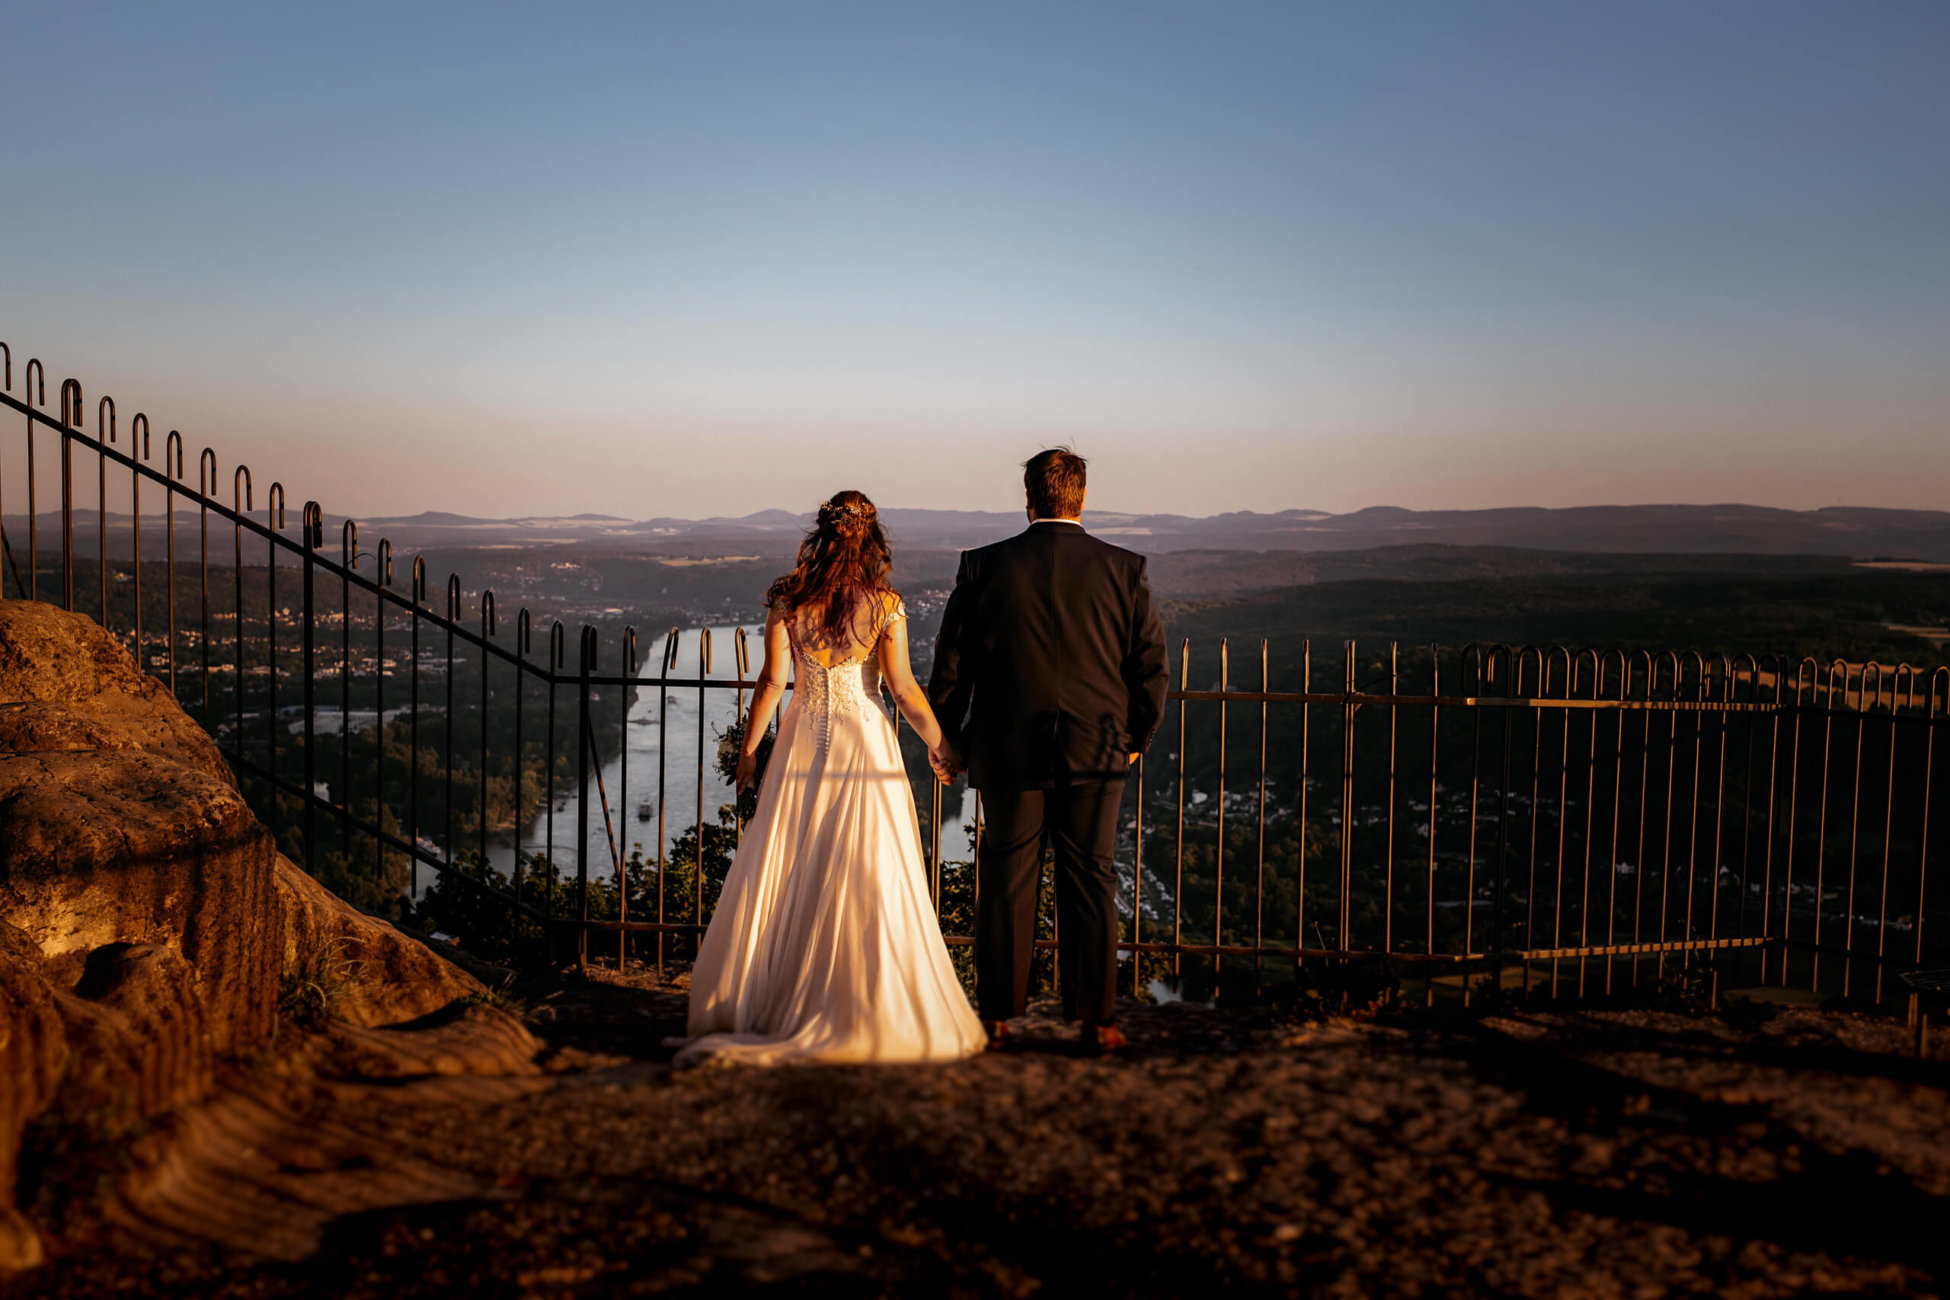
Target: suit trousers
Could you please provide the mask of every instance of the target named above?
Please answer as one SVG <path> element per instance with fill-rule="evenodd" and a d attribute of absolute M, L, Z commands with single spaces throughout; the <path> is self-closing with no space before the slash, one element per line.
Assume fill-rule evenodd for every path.
<path fill-rule="evenodd" d="M 980 841 L 975 945 L 978 1013 L 984 1020 L 1005 1020 L 1025 1013 L 1036 936 L 1036 914 L 1044 845 L 1053 850 L 1059 983 L 1065 1018 L 1107 1024 L 1113 1018 L 1119 921 L 1114 860 L 1116 820 L 1126 781 L 1120 779 L 1064 785 L 1044 790 L 982 792 L 984 822 Z"/>

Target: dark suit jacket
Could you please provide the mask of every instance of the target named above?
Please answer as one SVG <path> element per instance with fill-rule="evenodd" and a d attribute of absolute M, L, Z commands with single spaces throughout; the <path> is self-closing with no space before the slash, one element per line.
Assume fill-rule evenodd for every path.
<path fill-rule="evenodd" d="M 937 717 L 967 762 L 970 781 L 979 790 L 1025 790 L 1126 775 L 1129 754 L 1146 748 L 1160 723 L 1166 691 L 1165 647 L 1141 556 L 1092 537 L 1076 524 L 1045 521 L 1006 541 L 964 553 L 936 646 L 928 693 Z"/>

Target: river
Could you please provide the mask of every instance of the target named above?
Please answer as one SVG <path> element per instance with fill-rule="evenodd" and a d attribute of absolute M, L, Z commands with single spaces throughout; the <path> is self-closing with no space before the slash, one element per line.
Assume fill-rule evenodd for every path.
<path fill-rule="evenodd" d="M 735 721 L 741 700 L 748 708 L 751 694 L 720 687 L 697 688 L 701 638 L 695 629 L 681 634 L 669 679 L 689 679 L 692 685 L 641 689 L 629 713 L 625 746 L 603 769 L 602 778 L 621 854 L 626 862 L 637 847 L 654 863 L 660 835 L 666 847 L 702 818 L 715 823 L 718 807 L 732 800 L 732 790 L 715 768 L 719 735 Z M 558 786 L 553 817 L 538 816 L 521 830 L 518 843 L 523 854 L 549 853 L 568 873 L 574 870 L 579 797 L 572 780 L 566 789 Z M 587 859 L 591 878 L 607 878 L 612 870 L 601 805 L 592 781 Z M 708 680 L 736 681 L 735 625 L 711 628 L 712 658 Z M 943 855 L 951 860 L 967 856 L 963 818 L 973 816 L 973 795 L 965 792 L 961 807 L 945 809 L 942 839 Z M 502 873 L 511 872 L 517 838 L 505 832 L 489 839 L 489 861 Z M 746 625 L 755 677 L 762 654 L 759 625 Z M 699 760 L 700 720 L 703 740 L 702 773 Z M 659 642 L 647 648 L 652 656 L 662 652 Z M 653 656 L 644 671 L 652 671 L 657 662 Z"/>

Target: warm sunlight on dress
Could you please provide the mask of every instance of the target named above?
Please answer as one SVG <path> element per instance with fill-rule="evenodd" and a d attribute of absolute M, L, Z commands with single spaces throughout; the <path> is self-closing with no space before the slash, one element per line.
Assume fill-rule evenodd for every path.
<path fill-rule="evenodd" d="M 915 804 L 891 719 L 880 698 L 877 635 L 906 612 L 897 605 L 881 621 L 864 652 L 841 658 L 807 646 L 802 631 L 791 634 L 797 684 L 762 781 L 758 807 L 735 856 L 692 973 L 689 1043 L 678 1055 L 679 1064 L 707 1059 L 759 1064 L 799 1061 L 890 1063 L 957 1060 L 983 1050 L 985 1036 L 947 954 L 927 888 Z"/>

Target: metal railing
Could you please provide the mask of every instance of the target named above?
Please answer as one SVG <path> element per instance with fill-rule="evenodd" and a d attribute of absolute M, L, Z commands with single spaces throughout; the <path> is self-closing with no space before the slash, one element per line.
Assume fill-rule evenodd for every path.
<path fill-rule="evenodd" d="M 1866 961 L 1877 1001 L 1886 989 L 1883 968 L 1923 965 L 1944 907 L 1926 892 L 1946 809 L 1936 773 L 1950 724 L 1950 671 L 1763 657 L 1492 646 L 1363 655 L 1345 643 L 1332 690 L 1316 687 L 1310 647 L 1298 647 L 1299 691 L 1270 690 L 1269 645 L 1259 643 L 1257 688 L 1236 689 L 1222 642 L 1213 690 L 1192 690 L 1189 647 L 1182 648 L 1175 699 L 1182 745 L 1169 792 L 1174 889 L 1170 942 L 1142 946 L 1179 957 L 1200 951 L 1264 961 L 1378 953 L 1467 992 L 1470 980 L 1609 992 L 1702 954 L 1752 954 L 1755 979 L 1855 994 Z M 1203 843 L 1213 858 L 1201 946 L 1184 943 L 1187 846 Z M 1292 919 L 1283 932 L 1317 939 L 1313 949 L 1265 941 L 1268 869 L 1290 872 Z M 1269 808 L 1299 831 L 1300 848 L 1269 864 Z M 1231 864 L 1249 868 L 1248 905 L 1224 906 Z M 1204 703 L 1215 738 L 1201 749 L 1186 711 Z M 1242 707 L 1249 718 L 1243 765 L 1229 731 Z M 1268 789 L 1269 771 L 1289 773 L 1281 809 Z M 1284 744 L 1268 714 L 1274 706 L 1290 711 Z M 1205 781 L 1213 812 L 1187 811 Z M 1228 775 L 1244 767 L 1243 790 L 1228 789 Z"/>
<path fill-rule="evenodd" d="M 1937 934 L 1945 906 L 1928 888 L 1944 834 L 1943 749 L 1950 732 L 1950 669 L 1563 647 L 1343 647 L 1326 681 L 1309 645 L 1255 644 L 1245 685 L 1223 640 L 1199 660 L 1180 642 L 1166 727 L 1129 782 L 1120 835 L 1122 947 L 1134 990 L 1154 981 L 1261 985 L 1374 965 L 1431 997 L 1510 989 L 1591 995 L 1703 972 L 1881 1001 L 1894 973 L 1947 961 Z M 304 501 L 291 528 L 280 483 L 258 510 L 248 467 L 234 466 L 226 505 L 215 452 L 202 450 L 189 482 L 182 435 L 169 431 L 157 459 L 146 415 L 120 429 L 111 397 L 88 409 L 72 378 L 47 410 L 45 367 L 31 359 L 16 397 L 11 350 L 0 344 L 8 408 L 23 419 L 23 439 L 0 448 L 0 592 L 52 599 L 100 619 L 215 737 L 248 796 L 289 856 L 368 907 L 398 898 L 485 946 L 572 940 L 585 961 L 596 937 L 651 961 L 684 955 L 700 935 L 744 822 L 718 772 L 716 727 L 736 717 L 754 683 L 745 631 L 669 630 L 653 663 L 632 626 L 581 626 L 550 620 L 538 654 L 528 609 L 504 626 L 491 589 L 469 594 L 454 574 L 434 602 L 423 556 L 398 585 L 390 541 L 362 550 L 356 521 L 341 519 L 334 553 L 319 503 Z M 908 737 L 930 888 L 951 946 L 967 949 L 979 884 L 980 798 L 949 808 Z M 40 482 L 51 453 L 60 471 L 58 507 Z M 626 852 L 632 808 L 651 843 Z M 1045 905 L 1040 945 L 1055 946 L 1053 909 Z M 943 850 L 955 824 L 968 851 Z"/>

